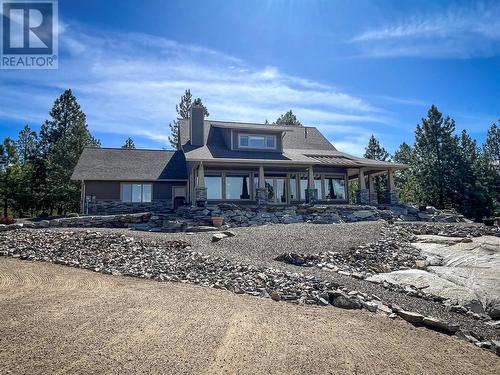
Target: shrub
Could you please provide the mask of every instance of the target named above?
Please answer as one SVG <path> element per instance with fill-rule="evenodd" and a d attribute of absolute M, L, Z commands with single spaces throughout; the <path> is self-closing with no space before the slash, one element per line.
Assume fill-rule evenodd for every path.
<path fill-rule="evenodd" d="M 70 213 L 69 212 L 66 216 L 66 217 L 71 218 L 79 217 L 79 214 L 74 212 Z"/>
<path fill-rule="evenodd" d="M 0 224 L 7 224 L 5 225 L 14 224 L 16 222 L 14 218 L 10 217 L 0 217 Z"/>

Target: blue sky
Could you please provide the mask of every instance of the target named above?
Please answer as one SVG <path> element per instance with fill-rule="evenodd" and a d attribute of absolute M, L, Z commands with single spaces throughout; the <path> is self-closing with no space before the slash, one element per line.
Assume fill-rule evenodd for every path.
<path fill-rule="evenodd" d="M 54 100 L 67 88 L 72 88 L 88 118 L 90 129 L 102 142 L 103 146 L 121 146 L 129 135 L 140 148 L 168 147 L 168 123 L 176 117 L 175 105 L 186 88 L 190 88 L 194 96 L 203 98 L 212 119 L 262 122 L 266 119 L 273 120 L 291 108 L 303 124 L 319 127 L 335 146 L 346 152 L 361 154 L 373 132 L 392 153 L 402 141 L 413 142 L 414 128 L 434 102 L 444 114 L 456 119 L 458 130 L 465 128 L 480 142 L 484 140 L 487 128 L 500 117 L 500 1 L 193 1 L 110 1 L 94 0 L 78 1 L 60 0 L 59 69 L 42 71 L 0 70 L 0 136 L 16 136 L 25 122 L 37 129 L 46 118 Z"/>

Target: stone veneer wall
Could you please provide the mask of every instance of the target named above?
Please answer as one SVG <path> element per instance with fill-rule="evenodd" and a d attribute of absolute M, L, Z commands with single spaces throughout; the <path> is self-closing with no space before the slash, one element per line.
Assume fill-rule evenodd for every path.
<path fill-rule="evenodd" d="M 97 201 L 88 203 L 88 215 L 102 215 L 117 214 L 128 213 L 151 212 L 166 212 L 172 209 L 172 202 L 169 198 L 168 200 L 153 200 L 152 202 L 144 203 L 123 202 L 120 200 L 97 200 Z"/>

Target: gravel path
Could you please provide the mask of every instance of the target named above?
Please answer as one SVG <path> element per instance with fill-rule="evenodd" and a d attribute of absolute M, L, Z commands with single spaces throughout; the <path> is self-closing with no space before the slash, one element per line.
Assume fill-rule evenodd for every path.
<path fill-rule="evenodd" d="M 237 235 L 214 243 L 210 241 L 213 233 L 198 233 L 194 234 L 178 233 L 157 233 L 134 231 L 119 229 L 97 229 L 101 231 L 122 231 L 128 235 L 138 238 L 161 240 L 185 240 L 192 244 L 194 250 L 224 257 L 237 262 L 243 262 L 260 266 L 266 266 L 315 276 L 327 280 L 332 280 L 349 289 L 377 295 L 386 303 L 396 304 L 406 310 L 417 312 L 424 315 L 457 322 L 465 329 L 470 330 L 487 339 L 500 339 L 500 332 L 492 327 L 478 320 L 457 313 L 449 312 L 446 307 L 441 304 L 389 290 L 379 285 L 317 268 L 299 267 L 273 260 L 284 252 L 309 253 L 318 253 L 326 250 L 337 251 L 342 251 L 352 246 L 361 245 L 376 241 L 380 238 L 380 228 L 387 224 L 383 222 L 359 222 L 355 223 L 321 225 L 304 223 L 292 224 L 283 224 L 245 228 L 236 228 L 232 229 Z"/>
<path fill-rule="evenodd" d="M 386 317 L 361 311 L 350 311 L 328 307 L 305 307 L 179 283 L 162 283 L 134 278 L 104 275 L 84 270 L 41 262 L 29 262 L 0 257 L 0 374 L 166 374 L 218 374 L 223 373 L 256 374 L 321 374 L 325 373 L 400 374 L 492 374 L 500 372 L 500 362 L 495 354 L 480 349 L 463 341 L 422 328 L 416 328 L 401 320 L 392 321 Z"/>

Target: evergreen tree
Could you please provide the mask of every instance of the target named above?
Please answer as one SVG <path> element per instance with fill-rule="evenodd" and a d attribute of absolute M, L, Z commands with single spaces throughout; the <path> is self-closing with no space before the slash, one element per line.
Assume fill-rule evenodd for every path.
<path fill-rule="evenodd" d="M 18 136 L 17 144 L 17 148 L 20 161 L 21 165 L 27 162 L 33 162 L 38 156 L 38 138 L 36 132 L 31 129 L 27 123 L 20 132 Z"/>
<path fill-rule="evenodd" d="M 414 152 L 411 146 L 404 142 L 394 154 L 394 162 L 409 165 L 409 169 L 398 171 L 395 174 L 395 184 L 399 194 L 400 201 L 408 203 L 417 202 L 416 197 L 416 191 L 419 187 L 414 175 Z"/>
<path fill-rule="evenodd" d="M 190 110 L 192 105 L 199 105 L 203 106 L 204 110 L 205 117 L 209 117 L 209 113 L 207 109 L 203 104 L 201 99 L 199 97 L 192 102 L 192 95 L 190 89 L 187 89 L 182 97 L 181 96 L 180 102 L 176 107 L 176 111 L 180 119 L 188 119 L 190 114 Z M 169 141 L 172 148 L 179 149 L 179 120 L 175 120 L 169 124 L 170 132 Z"/>
<path fill-rule="evenodd" d="M 422 189 L 419 189 L 417 198 L 420 204 L 432 205 L 442 208 L 452 206 L 456 202 L 457 182 L 456 172 L 458 165 L 458 139 L 453 133 L 455 129 L 455 122 L 450 118 L 443 119 L 442 115 L 434 105 L 429 109 L 427 118 L 422 119 L 422 124 L 417 126 L 415 134 L 416 139 L 415 148 L 415 177 L 417 178 Z"/>
<path fill-rule="evenodd" d="M 129 149 L 135 149 L 135 145 L 133 140 L 129 136 L 125 142 L 125 144 L 120 148 Z"/>
<path fill-rule="evenodd" d="M 2 204 L 3 216 L 5 217 L 9 216 L 9 212 L 15 201 L 16 195 L 18 188 L 18 183 L 21 173 L 19 163 L 19 158 L 17 153 L 16 144 L 10 137 L 6 137 L 0 147 L 0 195 Z"/>
<path fill-rule="evenodd" d="M 292 110 L 289 110 L 289 111 L 284 114 L 283 114 L 277 119 L 275 123 L 276 125 L 293 126 L 302 126 L 302 124 L 298 120 L 295 114 L 293 114 Z"/>
<path fill-rule="evenodd" d="M 71 90 L 66 90 L 55 102 L 50 114 L 51 119 L 46 121 L 42 127 L 41 132 L 42 147 L 46 168 L 46 180 L 45 189 L 48 206 L 51 212 L 55 207 L 60 215 L 69 210 L 75 211 L 79 208 L 80 190 L 80 183 L 70 180 L 72 172 L 82 152 L 85 147 L 99 147 L 101 143 L 90 134 L 85 116 Z"/>
<path fill-rule="evenodd" d="M 23 129 L 19 132 L 17 143 L 17 151 L 19 158 L 20 172 L 19 184 L 17 188 L 16 201 L 13 208 L 20 217 L 29 212 L 32 217 L 33 216 L 40 197 L 40 185 L 38 179 L 40 165 L 42 161 L 39 154 L 39 146 L 37 133 L 26 124 Z"/>
<path fill-rule="evenodd" d="M 486 141 L 483 147 L 485 155 L 496 165 L 500 167 L 500 127 L 493 123 L 489 129 L 487 135 Z"/>
<path fill-rule="evenodd" d="M 389 153 L 383 148 L 373 134 L 372 134 L 369 140 L 368 146 L 365 148 L 365 152 L 364 157 L 370 159 L 382 161 L 389 161 L 390 157 Z M 385 193 L 387 190 L 387 184 L 388 180 L 386 175 L 374 176 L 374 181 L 375 191 L 377 192 L 378 202 L 383 202 Z"/>

